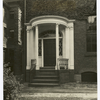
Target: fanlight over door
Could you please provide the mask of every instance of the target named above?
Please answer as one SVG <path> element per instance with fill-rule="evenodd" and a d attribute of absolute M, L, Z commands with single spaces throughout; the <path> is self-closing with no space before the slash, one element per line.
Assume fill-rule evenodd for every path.
<path fill-rule="evenodd" d="M 49 31 L 45 31 L 39 34 L 39 38 L 52 37 L 56 37 L 56 33 L 55 30 L 47 30 Z M 60 31 L 59 33 L 59 37 L 62 37 L 62 33 Z"/>

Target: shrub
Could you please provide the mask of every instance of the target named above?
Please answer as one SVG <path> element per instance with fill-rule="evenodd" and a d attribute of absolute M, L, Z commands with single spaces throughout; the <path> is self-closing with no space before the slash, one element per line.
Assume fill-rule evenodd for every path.
<path fill-rule="evenodd" d="M 19 81 L 16 80 L 16 76 L 14 76 L 10 69 L 11 68 L 7 68 L 8 64 L 5 64 L 4 67 L 4 77 L 3 75 L 4 79 L 3 81 L 4 83 L 4 100 L 19 100 L 20 91 L 21 85 L 19 82 Z"/>

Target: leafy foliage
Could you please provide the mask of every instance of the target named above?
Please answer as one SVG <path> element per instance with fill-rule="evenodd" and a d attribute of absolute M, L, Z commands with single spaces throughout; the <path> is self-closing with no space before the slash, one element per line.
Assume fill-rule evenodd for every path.
<path fill-rule="evenodd" d="M 31 18 L 32 19 L 34 17 L 45 15 L 57 15 L 66 17 L 70 19 L 74 19 L 74 18 L 76 19 L 82 17 L 80 18 L 84 18 L 84 14 L 89 14 L 93 9 L 95 4 L 95 0 L 26 0 L 26 13 L 27 11 L 26 16 L 27 22 L 29 22 Z"/>
<path fill-rule="evenodd" d="M 21 86 L 19 82 L 18 80 L 17 82 L 15 75 L 14 77 L 13 72 L 12 74 L 9 68 L 7 68 L 8 64 L 5 64 L 4 67 L 4 77 L 3 75 L 4 79 L 4 82 L 3 80 L 4 84 L 4 100 L 19 100 L 20 90 Z"/>

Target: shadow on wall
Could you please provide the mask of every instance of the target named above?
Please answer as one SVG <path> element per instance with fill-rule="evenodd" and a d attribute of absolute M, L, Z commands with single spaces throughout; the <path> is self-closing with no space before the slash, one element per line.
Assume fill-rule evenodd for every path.
<path fill-rule="evenodd" d="M 81 76 L 82 82 L 97 82 L 97 73 L 93 72 L 84 72 L 80 74 L 82 75 Z"/>

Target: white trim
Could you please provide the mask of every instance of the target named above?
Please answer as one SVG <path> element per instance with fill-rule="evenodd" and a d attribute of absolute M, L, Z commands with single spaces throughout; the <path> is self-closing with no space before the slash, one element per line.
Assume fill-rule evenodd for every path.
<path fill-rule="evenodd" d="M 47 37 L 45 38 L 38 38 L 41 39 L 56 39 L 56 37 Z M 64 37 L 60 37 L 58 38 L 62 38 Z"/>
<path fill-rule="evenodd" d="M 30 37 L 29 34 L 30 36 L 29 31 L 27 31 L 27 64 L 26 69 L 30 69 L 30 52 L 29 54 L 30 50 L 29 47 L 30 49 L 29 41 Z"/>
<path fill-rule="evenodd" d="M 63 40 L 63 45 L 67 43 L 66 42 L 69 44 L 69 46 L 70 47 L 66 48 L 63 46 L 65 50 L 62 51 L 66 51 L 67 48 L 69 51 L 69 55 L 67 55 L 68 57 L 69 58 L 65 57 L 65 58 L 69 59 L 69 64 L 68 69 L 74 69 L 74 26 L 73 22 L 76 20 L 68 20 L 67 18 L 59 16 L 53 16 L 49 15 L 51 16 L 47 15 L 49 16 L 42 16 L 34 18 L 32 20 L 31 19 L 29 23 L 25 23 L 25 24 L 27 27 L 27 34 L 30 34 L 29 30 L 30 30 L 34 27 L 36 28 L 35 37 L 35 49 L 36 47 L 35 52 L 36 55 L 35 58 L 37 61 L 36 71 L 37 70 L 38 70 L 40 66 L 38 64 L 38 56 L 39 58 L 38 53 L 38 40 L 41 39 L 42 41 L 42 58 L 41 56 L 42 60 L 42 67 L 44 67 L 44 48 L 43 44 L 45 43 L 43 43 L 45 39 L 56 39 L 56 65 L 57 63 L 57 58 L 61 57 L 59 55 L 59 43 L 58 39 L 61 38 L 65 39 L 65 37 L 60 37 L 59 36 L 59 28 L 58 24 L 66 25 L 65 26 L 69 29 L 67 30 L 66 31 L 67 34 L 66 38 L 67 37 L 69 33 L 69 39 L 66 41 L 64 41 Z M 56 31 L 56 37 L 50 37 L 38 38 L 39 33 L 38 30 L 39 32 L 38 28 L 38 24 L 44 24 L 46 23 L 52 23 L 50 24 L 55 23 L 56 25 L 55 29 Z M 64 54 L 63 52 L 63 56 L 64 58 Z M 65 36 L 64 33 L 62 34 Z M 29 40 L 29 39 L 27 36 L 28 40 Z M 29 56 L 28 54 L 27 58 Z M 30 62 L 31 61 L 27 62 L 30 63 Z M 30 64 L 26 65 L 29 66 L 29 65 Z M 67 42 L 68 41 L 69 41 L 69 43 Z M 27 42 L 28 44 L 28 41 Z"/>
<path fill-rule="evenodd" d="M 43 19 L 50 19 L 48 18 L 53 19 L 54 18 L 59 19 L 63 19 L 65 21 L 70 22 L 74 22 L 76 20 L 70 20 L 64 17 L 60 16 L 48 15 L 44 15 L 46 16 L 42 16 L 36 17 L 30 20 L 29 23 L 25 23 L 25 25 L 30 25 L 35 21 Z"/>
<path fill-rule="evenodd" d="M 36 69 L 39 70 L 39 66 L 38 59 L 38 26 L 39 25 L 35 26 L 35 51 L 36 55 L 35 53 L 36 59 Z"/>
<path fill-rule="evenodd" d="M 69 55 L 70 53 L 69 58 L 69 69 L 74 69 L 74 30 L 75 29 L 71 28 L 69 30 L 70 35 L 69 33 Z M 69 23 L 72 25 L 73 27 L 73 23 Z"/>
<path fill-rule="evenodd" d="M 57 65 L 57 61 L 59 57 L 59 24 L 56 24 L 56 67 Z"/>
<path fill-rule="evenodd" d="M 69 36 L 70 32 L 69 34 L 69 28 L 67 27 L 65 27 L 65 43 L 66 41 L 65 49 L 66 47 L 65 52 L 65 58 L 69 58 Z"/>
<path fill-rule="evenodd" d="M 47 39 L 56 39 L 56 37 L 49 37 L 51 38 L 48 37 L 46 38 L 38 38 L 38 41 L 40 39 L 42 43 L 42 56 L 38 56 L 38 57 L 42 57 L 42 67 L 44 67 L 44 40 Z M 61 38 L 63 37 L 58 37 Z M 58 56 L 61 57 L 63 56 Z"/>
<path fill-rule="evenodd" d="M 42 38 L 41 40 L 42 42 L 42 67 L 44 67 L 44 43 L 43 45 L 44 42 Z"/>
<path fill-rule="evenodd" d="M 64 17 L 51 15 L 45 15 L 47 16 L 42 16 L 36 17 L 30 20 L 29 23 L 23 23 L 27 26 L 36 26 L 38 24 L 51 23 L 56 23 L 61 24 L 67 26 L 67 23 L 74 22 L 76 20 L 70 20 Z"/>
<path fill-rule="evenodd" d="M 3 27 L 7 28 L 7 24 L 3 22 Z"/>

